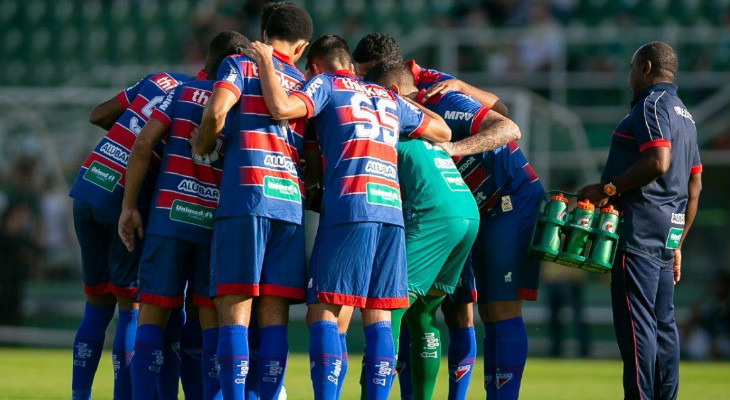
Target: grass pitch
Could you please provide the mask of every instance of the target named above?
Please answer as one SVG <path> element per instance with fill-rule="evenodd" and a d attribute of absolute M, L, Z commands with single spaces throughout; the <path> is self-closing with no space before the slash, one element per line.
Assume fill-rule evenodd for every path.
<path fill-rule="evenodd" d="M 614 360 L 566 360 L 530 359 L 528 364 L 522 386 L 521 399 L 559 400 L 585 399 L 618 399 L 622 398 L 621 379 L 621 363 Z M 71 351 L 64 349 L 0 348 L 0 399 L 70 399 Z M 730 399 L 730 363 L 682 363 L 681 371 L 680 399 L 710 399 L 717 400 Z M 293 354 L 290 359 L 285 382 L 289 400 L 312 399 L 308 367 L 308 356 L 304 354 Z M 112 379 L 110 356 L 108 352 L 103 355 L 94 385 L 94 400 L 111 399 Z M 359 398 L 359 354 L 351 354 L 343 395 L 343 400 L 354 400 Z M 468 399 L 483 399 L 481 361 L 477 360 Z M 444 362 L 434 399 L 446 399 L 448 382 Z M 390 399 L 399 399 L 397 381 Z"/>

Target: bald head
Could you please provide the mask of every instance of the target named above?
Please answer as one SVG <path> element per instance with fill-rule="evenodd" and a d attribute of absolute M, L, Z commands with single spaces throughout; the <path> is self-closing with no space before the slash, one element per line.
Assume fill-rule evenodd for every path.
<path fill-rule="evenodd" d="M 651 63 L 651 74 L 656 77 L 664 78 L 673 81 L 676 75 L 678 67 L 678 59 L 676 53 L 672 47 L 666 43 L 659 41 L 653 41 L 642 46 L 637 50 L 635 55 L 637 64 L 641 65 L 648 61 Z"/>

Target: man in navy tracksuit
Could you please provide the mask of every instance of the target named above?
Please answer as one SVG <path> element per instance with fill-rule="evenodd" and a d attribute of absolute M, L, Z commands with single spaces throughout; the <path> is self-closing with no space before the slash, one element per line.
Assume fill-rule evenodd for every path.
<path fill-rule="evenodd" d="M 619 124 L 614 132 L 601 183 L 585 186 L 578 194 L 599 205 L 611 201 L 621 212 L 620 245 L 612 271 L 611 295 L 616 335 L 624 365 L 623 382 L 625 399 L 676 399 L 678 390 L 679 344 L 673 305 L 674 286 L 680 279 L 681 246 L 695 216 L 701 185 L 701 164 L 697 144 L 697 132 L 691 115 L 677 95 L 677 87 L 673 83 L 678 66 L 676 52 L 663 42 L 650 42 L 637 50 L 632 59 L 629 81 L 634 95 L 631 111 Z"/>

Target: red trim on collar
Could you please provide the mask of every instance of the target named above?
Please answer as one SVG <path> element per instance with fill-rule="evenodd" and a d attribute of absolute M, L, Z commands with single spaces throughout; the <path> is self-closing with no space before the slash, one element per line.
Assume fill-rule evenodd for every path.
<path fill-rule="evenodd" d="M 279 60 L 283 62 L 292 66 L 294 66 L 294 64 L 291 58 L 287 55 L 281 52 L 274 48 L 273 51 L 273 56 Z"/>
<path fill-rule="evenodd" d="M 198 80 L 205 80 L 207 79 L 207 75 L 205 71 L 202 68 L 197 74 L 195 79 Z"/>
<path fill-rule="evenodd" d="M 410 60 L 406 62 L 406 64 L 409 68 L 413 76 L 415 85 L 416 84 L 417 86 L 419 82 L 419 77 L 421 70 L 420 66 L 416 64 L 415 60 Z"/>
<path fill-rule="evenodd" d="M 357 75 L 352 72 L 352 71 L 344 69 L 338 69 L 333 72 L 333 74 L 338 75 L 343 75 L 355 78 L 357 78 Z"/>
<path fill-rule="evenodd" d="M 424 98 L 426 91 L 426 89 L 421 89 L 417 94 L 415 99 L 416 103 L 423 105 L 424 103 Z"/>

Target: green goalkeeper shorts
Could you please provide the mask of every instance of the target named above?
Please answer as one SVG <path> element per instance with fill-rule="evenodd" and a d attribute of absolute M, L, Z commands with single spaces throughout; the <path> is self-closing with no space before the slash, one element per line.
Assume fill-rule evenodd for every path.
<path fill-rule="evenodd" d="M 419 224 L 418 228 L 406 226 L 406 243 L 408 282 L 408 291 L 423 296 L 432 288 L 449 294 L 453 293 L 463 267 L 477 235 L 479 224 L 478 220 L 461 219 L 450 221 L 436 221 L 432 223 Z"/>

